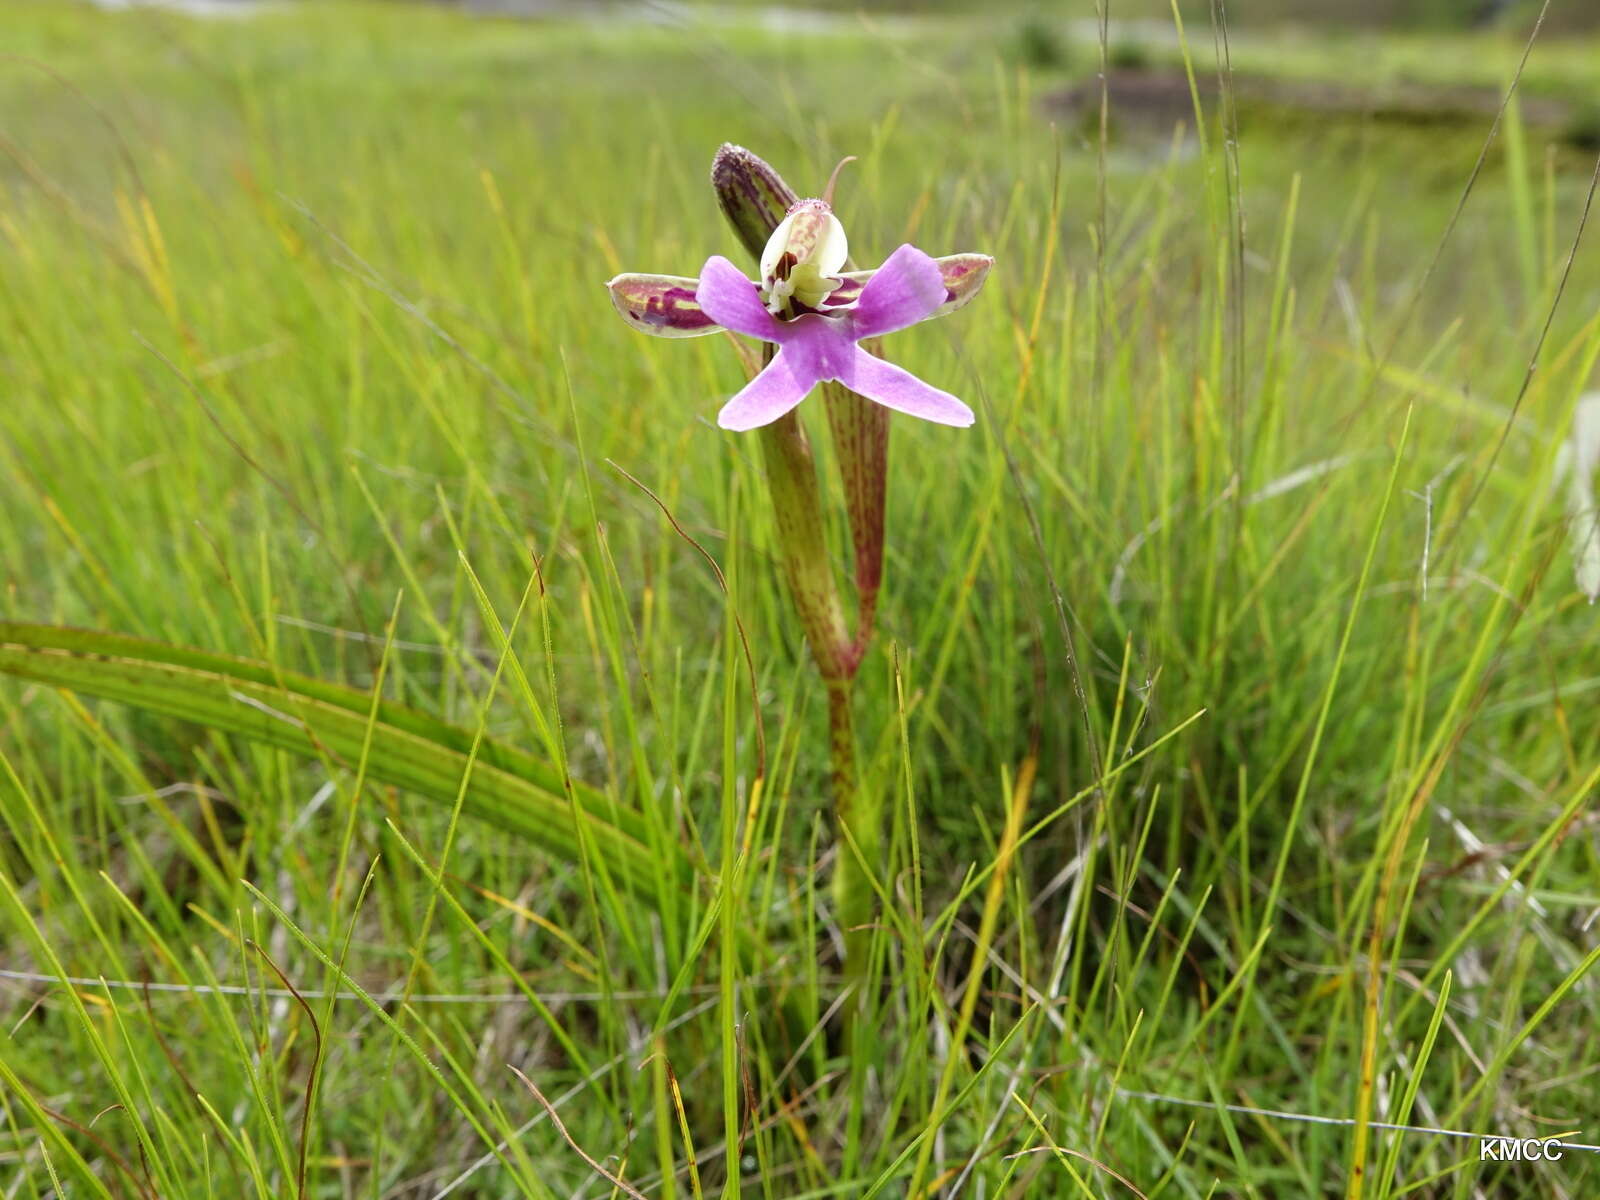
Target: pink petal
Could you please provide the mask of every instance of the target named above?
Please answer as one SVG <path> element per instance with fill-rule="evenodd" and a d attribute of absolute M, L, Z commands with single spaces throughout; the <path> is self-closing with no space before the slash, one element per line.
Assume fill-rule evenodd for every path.
<path fill-rule="evenodd" d="M 932 258 L 908 243 L 899 247 L 865 283 L 852 313 L 855 335 L 859 339 L 874 337 L 908 327 L 932 316 L 946 300 L 947 292 L 941 270 Z"/>
<path fill-rule="evenodd" d="M 762 304 L 757 288 L 737 267 L 721 256 L 713 256 L 704 263 L 695 297 L 696 302 L 713 321 L 731 330 L 770 342 L 779 341 L 778 322 Z"/>
<path fill-rule="evenodd" d="M 858 348 L 848 371 L 839 377 L 846 387 L 888 408 L 943 425 L 965 427 L 974 424 L 975 416 L 969 407 L 954 396 L 931 386 L 899 367 L 878 358 Z"/>
<path fill-rule="evenodd" d="M 797 376 L 815 381 L 840 379 L 851 367 L 856 351 L 856 335 L 853 324 L 848 318 L 806 314 L 781 324 L 779 334 L 785 348 L 784 352 Z"/>
<path fill-rule="evenodd" d="M 940 271 L 946 295 L 941 305 L 931 316 L 938 317 L 960 309 L 972 300 L 981 289 L 994 262 L 991 256 L 973 253 L 960 253 L 933 258 Z M 842 281 L 840 287 L 830 294 L 824 302 L 824 310 L 855 304 L 865 283 L 878 273 L 875 269 L 844 273 L 837 277 Z"/>
<path fill-rule="evenodd" d="M 725 429 L 743 431 L 769 424 L 789 412 L 803 400 L 817 381 L 816 377 L 796 373 L 789 351 L 785 349 L 780 351 L 760 373 L 721 409 L 718 415 L 718 424 Z"/>

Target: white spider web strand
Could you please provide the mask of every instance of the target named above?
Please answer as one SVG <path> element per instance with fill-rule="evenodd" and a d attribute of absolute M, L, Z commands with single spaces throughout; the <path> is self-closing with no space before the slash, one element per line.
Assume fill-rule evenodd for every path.
<path fill-rule="evenodd" d="M 0 969 L 0 980 L 24 984 L 51 984 L 78 987 L 167 994 L 211 995 L 276 999 L 310 999 L 346 1001 L 365 1000 L 363 994 L 346 990 L 301 989 L 295 992 L 282 988 L 235 985 L 186 984 L 108 979 Z M 412 1004 L 502 1004 L 525 1003 L 528 997 L 522 992 L 414 994 L 405 999 Z M 607 999 L 628 1000 L 663 1000 L 667 993 L 663 991 L 635 989 L 610 992 L 538 992 L 540 1000 L 546 1003 L 598 1003 Z M 388 1003 L 404 998 L 404 990 L 397 985 L 383 991 L 373 990 L 368 994 L 380 1003 Z M 682 989 L 682 993 L 708 995 L 719 991 L 715 985 Z M 751 980 L 744 986 L 771 987 L 772 981 Z"/>
<path fill-rule="evenodd" d="M 1350 1127 L 1358 1124 L 1354 1118 L 1321 1116 L 1232 1104 L 1217 1104 L 1213 1102 L 1168 1096 L 1156 1093 L 1117 1088 L 1118 1097 L 1215 1111 L 1219 1108 L 1231 1113 L 1328 1126 Z M 1468 1140 L 1493 1141 L 1512 1136 L 1374 1121 L 1367 1121 L 1368 1128 L 1401 1132 L 1420 1133 Z M 1553 1140 L 1560 1148 L 1600 1153 L 1600 1146 L 1539 1137 L 1539 1141 Z"/>

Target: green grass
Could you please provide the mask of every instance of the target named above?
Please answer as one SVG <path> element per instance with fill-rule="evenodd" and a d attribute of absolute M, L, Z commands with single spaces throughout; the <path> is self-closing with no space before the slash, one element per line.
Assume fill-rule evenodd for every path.
<path fill-rule="evenodd" d="M 604 1197 L 614 1188 L 557 1130 L 520 1070 L 594 1163 L 651 1197 L 904 1195 L 1133 1196 L 1317 1196 L 1351 1191 L 1355 1133 L 1223 1106 L 1596 1142 L 1593 799 L 1600 760 L 1595 614 L 1575 589 L 1554 459 L 1600 350 L 1600 261 L 1586 241 L 1542 343 L 1594 164 L 1512 122 L 1450 225 L 1488 129 L 1251 119 L 1232 159 L 1214 112 L 1201 139 L 1118 125 L 1112 144 L 1050 124 L 1004 30 L 956 19 L 795 35 L 737 21 L 673 28 L 480 21 L 433 9 L 315 5 L 219 23 L 31 4 L 12 8 L 0 84 L 0 669 L 0 732 L 0 969 L 0 1039 L 0 1177 L 6 1196 Z M 988 250 L 999 263 L 974 305 L 890 342 L 896 360 L 975 402 L 970 433 L 895 421 L 882 621 L 856 704 L 866 777 L 890 814 L 864 1028 L 843 1034 L 824 700 L 777 576 L 756 446 L 710 423 L 740 375 L 726 342 L 640 339 L 613 316 L 600 283 L 620 269 L 692 273 L 709 253 L 735 254 L 704 178 L 721 141 L 748 144 L 809 190 L 848 152 L 839 210 L 865 263 L 910 237 L 929 251 Z M 1373 1129 L 1363 1151 L 1361 1196 L 1589 1195 L 1600 1161 L 1480 1166 L 1469 1141 Z M 249 668 L 188 656 L 158 678 L 123 642 L 110 660 L 38 658 L 21 623 L 82 626 L 254 659 Z M 1437 76 L 1506 83 L 1521 43 L 1451 37 L 1432 41 Z M 1537 46 L 1528 78 L 1554 90 L 1593 71 L 1593 41 Z M 1289 37 L 1285 70 L 1349 77 L 1347 42 L 1320 58 Z M 645 483 L 722 569 L 726 598 L 708 564 L 618 467 Z M 735 615 L 750 638 L 765 751 L 763 763 Z M 1189 25 L 1196 73 L 1215 73 L 1210 27 Z M 596 822 L 551 828 L 569 785 Z M 816 401 L 802 411 L 831 469 Z"/>

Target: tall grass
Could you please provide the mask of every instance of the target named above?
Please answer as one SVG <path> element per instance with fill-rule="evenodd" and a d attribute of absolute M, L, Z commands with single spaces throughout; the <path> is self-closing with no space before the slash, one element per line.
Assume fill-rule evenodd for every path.
<path fill-rule="evenodd" d="M 1209 110 L 1203 136 L 1113 122 L 1109 145 L 1046 120 L 1044 80 L 1009 66 L 1003 38 L 957 21 L 819 32 L 479 22 L 438 10 L 311 6 L 219 23 L 24 5 L 0 80 L 4 152 L 0 561 L 7 620 L 82 626 L 247 657 L 264 673 L 241 721 L 271 721 L 300 676 L 343 685 L 339 744 L 219 732 L 58 677 L 0 685 L 4 1020 L 0 1022 L 0 1172 L 13 1196 L 592 1196 L 763 1196 L 1054 1195 L 1587 1194 L 1596 1160 L 1575 1150 L 1551 1166 L 1479 1164 L 1470 1140 L 1372 1128 L 1278 1120 L 1256 1109 L 1482 1133 L 1564 1133 L 1595 1109 L 1591 801 L 1600 764 L 1594 613 L 1573 588 L 1553 459 L 1600 351 L 1600 275 L 1586 246 L 1553 308 L 1592 166 L 1514 124 L 1444 237 L 1487 131 L 1221 122 Z M 702 173 L 721 140 L 751 144 L 799 185 L 860 154 L 840 207 L 864 261 L 899 244 L 994 253 L 999 266 L 978 303 L 896 341 L 900 361 L 975 401 L 971 434 L 895 422 L 882 633 L 859 683 L 862 777 L 888 799 L 864 1038 L 841 1042 L 826 756 L 824 703 L 775 574 L 758 460 L 708 418 L 737 379 L 725 346 L 638 340 L 612 316 L 599 283 L 620 269 L 689 272 L 728 244 Z M 586 824 L 512 837 L 481 790 L 493 771 L 534 761 L 554 801 L 573 794 L 647 848 L 637 863 Z M 398 779 L 383 759 L 398 711 L 452 745 L 460 778 Z M 1214 72 L 1210 33 L 1190 29 L 1195 73 Z M 1503 63 L 1521 46 L 1449 40 Z"/>

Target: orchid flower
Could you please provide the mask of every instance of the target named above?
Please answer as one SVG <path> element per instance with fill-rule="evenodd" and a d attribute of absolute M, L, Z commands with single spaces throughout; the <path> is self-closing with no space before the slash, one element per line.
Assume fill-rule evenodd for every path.
<path fill-rule="evenodd" d="M 832 206 L 833 179 L 820 199 L 798 200 L 769 236 L 760 257 L 761 279 L 753 282 L 721 255 L 708 258 L 698 279 L 644 274 L 620 274 L 607 284 L 616 310 L 640 331 L 667 337 L 697 336 L 726 329 L 779 347 L 763 370 L 719 411 L 718 424 L 736 432 L 767 425 L 790 413 L 819 383 L 834 381 L 887 408 L 941 424 L 968 427 L 976 419 L 967 404 L 857 345 L 965 306 L 982 286 L 993 260 L 985 255 L 963 253 L 936 260 L 910 244 L 902 245 L 875 271 L 846 272 L 849 242 Z"/>
<path fill-rule="evenodd" d="M 838 821 L 852 852 L 838 854 L 835 876 L 836 911 L 845 935 L 845 962 L 858 1001 L 846 1015 L 852 1022 L 873 987 L 867 975 L 878 885 L 873 876 L 883 855 L 883 791 L 860 779 L 852 702 L 853 684 L 871 640 L 884 560 L 890 409 L 946 425 L 969 426 L 975 419 L 968 405 L 876 356 L 877 338 L 963 307 L 979 292 L 994 261 L 984 254 L 961 254 L 935 259 L 910 244 L 899 246 L 876 271 L 851 270 L 847 237 L 832 205 L 838 167 L 820 198 L 802 200 L 769 163 L 739 145 L 723 144 L 713 158 L 710 181 L 719 207 L 739 242 L 759 266 L 754 280 L 722 256 L 708 257 L 698 278 L 620 273 L 607 284 L 614 307 L 634 328 L 661 337 L 692 337 L 726 330 L 765 342 L 765 367 L 720 410 L 719 425 L 732 430 L 757 430 L 771 505 L 773 542 L 802 630 L 826 690 L 832 789 Z M 830 547 L 822 491 L 809 435 L 793 410 L 820 384 L 854 553 L 856 627 L 851 630 Z"/>

